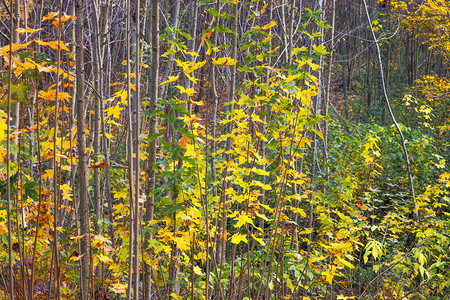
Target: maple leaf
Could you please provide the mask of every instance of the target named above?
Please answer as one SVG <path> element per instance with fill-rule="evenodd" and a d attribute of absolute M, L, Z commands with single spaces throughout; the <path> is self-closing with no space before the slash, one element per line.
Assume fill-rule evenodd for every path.
<path fill-rule="evenodd" d="M 118 106 L 120 105 L 115 105 L 115 106 L 105 109 L 105 112 L 107 112 L 107 116 L 108 118 L 112 115 L 114 119 L 119 119 L 121 111 L 125 108 Z"/>
<path fill-rule="evenodd" d="M 246 235 L 237 233 L 235 234 L 231 237 L 231 243 L 235 244 L 239 244 L 241 242 L 248 243 L 248 241 L 246 237 Z"/>
<path fill-rule="evenodd" d="M 183 135 L 181 139 L 178 141 L 178 145 L 182 148 L 186 148 L 186 144 L 191 142 L 191 139 L 190 139 Z"/>
<path fill-rule="evenodd" d="M 42 18 L 41 22 L 55 18 L 58 14 L 58 12 L 51 12 L 49 13 Z"/>
<path fill-rule="evenodd" d="M 247 224 L 254 224 L 253 221 L 248 215 L 244 214 L 240 214 L 240 215 L 234 219 L 239 221 L 233 226 L 236 228 L 240 228 L 242 225 Z"/>
<path fill-rule="evenodd" d="M 195 93 L 197 93 L 191 88 L 185 89 L 185 88 L 179 85 L 176 85 L 178 86 L 174 86 L 179 89 L 181 94 L 189 94 L 187 95 L 191 96 Z"/>

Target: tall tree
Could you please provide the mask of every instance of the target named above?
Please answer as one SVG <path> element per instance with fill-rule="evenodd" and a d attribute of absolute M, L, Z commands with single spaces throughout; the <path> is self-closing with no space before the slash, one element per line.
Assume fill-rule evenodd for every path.
<path fill-rule="evenodd" d="M 160 5 L 160 0 L 154 0 L 152 3 L 151 15 L 152 33 L 152 42 L 151 40 L 152 52 L 151 84 L 150 88 L 150 102 L 148 106 L 148 109 L 152 114 L 149 121 L 149 142 L 148 157 L 146 167 L 147 178 L 146 187 L 146 196 L 144 222 L 147 227 L 154 218 L 155 194 L 156 175 L 154 167 L 156 160 L 156 140 L 155 136 L 156 132 L 156 116 L 155 114 L 158 97 L 159 60 L 160 56 L 159 35 Z M 144 289 L 143 294 L 145 300 L 151 299 L 152 291 L 152 284 L 151 280 L 152 276 L 152 268 L 144 258 Z M 144 237 L 144 249 L 148 249 L 151 236 L 150 232 L 146 230 Z M 151 247 L 148 251 L 150 256 L 153 252 Z"/>
<path fill-rule="evenodd" d="M 77 134 L 78 170 L 79 178 L 78 182 L 79 210 L 78 214 L 79 218 L 81 241 L 80 239 L 81 272 L 80 276 L 81 290 L 81 300 L 88 300 L 90 271 L 90 254 L 88 242 L 90 233 L 89 224 L 89 203 L 87 191 L 88 180 L 87 175 L 86 138 L 85 115 L 85 107 L 86 103 L 85 96 L 84 71 L 84 25 L 83 0 L 76 0 L 75 9 L 75 14 L 77 18 L 76 23 L 76 96 L 77 101 L 76 105 L 77 117 Z"/>

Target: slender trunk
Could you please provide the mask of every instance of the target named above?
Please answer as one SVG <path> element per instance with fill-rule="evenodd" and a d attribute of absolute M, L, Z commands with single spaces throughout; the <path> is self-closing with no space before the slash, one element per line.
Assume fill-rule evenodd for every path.
<path fill-rule="evenodd" d="M 101 77 L 100 68 L 101 60 L 99 39 L 100 35 L 98 13 L 99 6 L 98 0 L 95 1 L 93 1 L 93 28 L 92 41 L 93 47 L 92 51 L 95 85 L 95 87 L 99 93 L 94 93 L 94 128 L 93 132 L 94 146 L 94 164 L 100 164 L 100 129 L 101 125 L 100 120 L 100 106 L 102 105 L 101 82 Z M 101 196 L 101 192 L 100 169 L 95 167 L 93 176 L 94 206 L 94 213 L 98 219 L 94 223 L 95 232 L 100 233 L 99 221 L 102 216 L 101 211 L 101 205 L 102 201 Z M 96 271 L 99 271 L 98 267 Z M 98 277 L 98 272 L 96 272 Z"/>
<path fill-rule="evenodd" d="M 140 132 L 140 0 L 135 0 L 135 44 L 136 42 L 135 51 L 135 69 L 136 79 L 134 103 L 134 118 L 135 120 L 133 128 L 135 163 L 135 183 L 134 206 L 134 214 L 135 218 L 134 229 L 134 294 L 135 299 L 139 299 L 139 225 L 139 217 L 140 213 L 139 204 L 139 190 L 140 185 L 139 181 L 140 173 L 140 161 L 139 150 L 140 144 L 139 140 Z"/>
<path fill-rule="evenodd" d="M 128 173 L 129 195 L 129 210 L 130 214 L 129 235 L 129 248 L 128 271 L 128 275 L 127 298 L 128 300 L 132 299 L 132 292 L 133 273 L 133 239 L 135 234 L 134 229 L 134 223 L 136 219 L 134 212 L 134 208 L 133 179 L 134 175 L 133 168 L 133 133 L 132 124 L 133 126 L 132 109 L 131 84 L 131 33 L 131 0 L 126 0 L 126 8 L 127 12 L 126 17 L 126 71 L 127 107 L 128 122 L 127 131 L 127 141 L 128 145 L 127 149 L 128 155 Z"/>
<path fill-rule="evenodd" d="M 83 26 L 84 18 L 82 8 L 83 0 L 76 0 L 75 13 L 77 18 L 76 23 L 76 83 L 77 115 L 78 156 L 79 184 L 78 188 L 79 194 L 79 212 L 80 234 L 84 237 L 80 240 L 81 272 L 80 278 L 82 291 L 81 300 L 88 300 L 89 282 L 89 269 L 90 271 L 89 260 L 90 256 L 88 244 L 89 228 L 89 202 L 87 192 L 87 166 L 86 145 L 85 122 L 85 98 L 84 75 L 84 58 L 83 47 L 84 43 L 83 34 Z"/>
<path fill-rule="evenodd" d="M 18 0 L 12 0 L 15 2 L 11 3 L 12 7 L 12 25 L 11 29 L 12 31 L 11 35 L 12 39 L 12 43 L 18 44 L 20 43 L 20 39 L 19 34 L 16 29 L 20 28 L 20 1 Z M 13 104 L 13 113 L 12 117 L 13 119 L 13 123 L 16 129 L 20 128 L 19 127 L 20 113 L 20 106 L 21 108 L 20 102 L 16 102 L 18 103 Z M 13 153 L 12 158 L 12 159 L 15 163 L 17 160 L 17 155 Z M 13 142 L 17 143 L 17 141 L 15 137 Z"/>
<path fill-rule="evenodd" d="M 12 253 L 12 239 L 11 212 L 12 199 L 11 196 L 11 184 L 10 179 L 11 163 L 10 159 L 11 155 L 10 151 L 11 123 L 10 119 L 11 113 L 11 101 L 12 93 L 11 89 L 12 79 L 12 51 L 13 37 L 14 27 L 13 20 L 14 18 L 11 14 L 10 19 L 10 48 L 9 55 L 8 78 L 7 110 L 6 112 L 7 114 L 7 154 L 6 160 L 7 164 L 6 176 L 7 190 L 7 206 L 8 248 L 8 276 L 9 296 L 11 300 L 14 300 L 14 285 Z M 13 4 L 11 0 L 11 9 Z"/>
<path fill-rule="evenodd" d="M 328 112 L 330 98 L 331 86 L 331 81 L 332 69 L 334 53 L 335 21 L 336 13 L 336 8 L 335 4 L 336 0 L 332 0 L 332 14 L 331 35 L 331 39 L 330 56 L 328 66 L 328 73 L 326 93 L 326 99 L 324 103 L 324 115 L 327 116 Z M 325 121 L 324 125 L 323 156 L 323 163 L 326 175 L 325 180 L 328 181 L 329 177 L 328 154 L 328 121 Z M 323 191 L 325 195 L 326 189 L 326 184 L 323 184 Z"/>
<path fill-rule="evenodd" d="M 59 259 L 58 238 L 58 230 L 57 230 L 59 219 L 58 221 L 59 211 L 59 191 L 58 170 L 58 166 L 56 157 L 57 151 L 57 140 L 58 132 L 59 110 L 59 77 L 61 61 L 61 25 L 58 29 L 58 38 L 57 61 L 56 83 L 55 92 L 55 112 L 54 121 L 53 152 L 53 178 L 54 188 L 53 192 L 54 196 L 54 222 L 53 235 L 54 241 L 53 241 L 55 264 L 56 271 L 55 276 L 57 291 L 57 298 L 60 299 L 60 290 L 61 284 Z M 62 1 L 60 0 L 59 3 L 60 12 L 59 15 L 59 21 L 61 24 L 62 10 Z"/>
<path fill-rule="evenodd" d="M 211 143 L 211 153 L 215 153 L 215 139 L 216 123 L 216 119 L 218 104 L 218 98 L 215 79 L 216 75 L 216 69 L 214 64 L 211 64 L 210 67 L 209 82 L 210 80 L 210 101 L 212 101 L 211 121 L 211 134 L 212 138 Z M 216 183 L 217 177 L 215 163 L 215 158 L 211 154 L 210 158 L 211 164 L 211 180 L 213 184 L 212 190 L 212 194 L 215 200 L 217 196 L 217 187 Z M 217 31 L 214 31 L 212 40 L 212 44 L 216 47 L 218 35 Z M 220 0 L 216 1 L 215 9 L 218 11 L 220 10 Z M 211 59 L 216 58 L 216 54 L 214 50 L 211 54 Z M 214 219 L 213 227 L 217 227 L 218 219 Z M 217 235 L 215 235 L 215 242 L 217 246 L 217 238 L 221 238 Z M 219 25 L 219 19 L 218 19 L 216 25 Z M 213 259 L 217 258 L 212 255 Z M 207 155 L 205 159 L 208 159 Z M 214 253 L 214 249 L 212 252 Z"/>
<path fill-rule="evenodd" d="M 154 137 L 153 137 L 156 132 L 156 117 L 151 115 L 149 125 L 149 137 L 150 137 L 148 158 L 147 165 L 147 177 L 146 190 L 147 198 L 145 204 L 145 214 L 144 218 L 145 226 L 149 226 L 149 222 L 153 220 L 154 206 L 154 196 L 153 192 L 155 188 L 155 171 L 153 167 L 156 161 L 156 142 Z M 152 112 L 156 109 L 156 105 L 158 98 L 158 87 L 159 65 L 159 12 L 160 0 L 153 1 L 152 14 L 152 67 L 149 111 Z M 144 290 L 143 292 L 145 300 L 151 299 L 151 279 L 152 267 L 144 261 Z M 148 249 L 151 234 L 146 230 L 144 240 L 144 249 Z M 152 250 L 150 249 L 148 254 L 152 256 Z"/>

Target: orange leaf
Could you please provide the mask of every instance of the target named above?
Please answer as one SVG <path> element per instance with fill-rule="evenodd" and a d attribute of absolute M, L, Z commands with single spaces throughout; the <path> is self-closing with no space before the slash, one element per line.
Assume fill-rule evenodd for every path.
<path fill-rule="evenodd" d="M 191 139 L 190 139 L 183 135 L 181 139 L 178 141 L 178 145 L 182 148 L 186 148 L 186 144 L 191 142 Z"/>
<path fill-rule="evenodd" d="M 41 21 L 43 22 L 47 20 L 49 20 L 55 18 L 58 14 L 58 12 L 51 12 L 49 13 L 43 17 Z"/>
<path fill-rule="evenodd" d="M 103 163 L 91 165 L 90 168 L 92 169 L 103 168 L 109 165 L 107 162 L 101 162 Z"/>
<path fill-rule="evenodd" d="M 203 34 L 202 33 L 202 37 L 201 46 L 203 47 L 204 42 L 205 38 L 208 38 L 209 39 L 211 35 L 212 32 L 208 32 Z"/>

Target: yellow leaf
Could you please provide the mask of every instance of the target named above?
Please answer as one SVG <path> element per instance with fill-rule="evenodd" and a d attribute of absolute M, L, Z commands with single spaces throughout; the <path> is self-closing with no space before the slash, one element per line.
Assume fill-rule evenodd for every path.
<path fill-rule="evenodd" d="M 184 73 L 188 79 L 194 83 L 195 85 L 198 81 L 198 79 L 189 75 L 188 73 Z"/>
<path fill-rule="evenodd" d="M 22 44 L 12 44 L 12 52 L 23 49 L 28 47 L 28 46 L 31 42 L 32 41 Z M 6 58 L 9 54 L 10 49 L 10 45 L 6 45 L 6 46 L 0 49 L 0 56 L 5 56 Z"/>
<path fill-rule="evenodd" d="M 152 68 L 150 66 L 142 62 L 140 62 L 139 65 L 145 68 Z"/>
<path fill-rule="evenodd" d="M 52 179 L 54 174 L 54 170 L 53 169 L 50 169 L 46 170 L 42 178 L 45 180 L 47 179 L 48 180 Z"/>
<path fill-rule="evenodd" d="M 191 88 L 185 89 L 185 88 L 179 85 L 176 85 L 178 86 L 174 86 L 179 89 L 181 94 L 189 94 L 187 95 L 191 96 L 195 93 L 197 93 Z"/>
<path fill-rule="evenodd" d="M 113 263 L 113 260 L 109 257 L 105 255 L 101 254 L 100 255 L 99 253 L 98 258 L 101 262 L 109 265 Z"/>
<path fill-rule="evenodd" d="M 183 52 L 188 55 L 195 56 L 199 56 L 199 55 L 197 52 L 193 51 L 188 51 L 183 49 Z"/>
<path fill-rule="evenodd" d="M 285 79 L 285 83 L 288 83 L 300 77 L 302 75 L 300 74 L 296 74 L 294 75 L 290 75 Z"/>
<path fill-rule="evenodd" d="M 261 246 L 265 246 L 266 244 L 262 238 L 257 238 L 253 233 L 252 236 Z"/>
<path fill-rule="evenodd" d="M 235 234 L 231 237 L 231 243 L 235 244 L 239 244 L 241 241 L 245 243 L 248 243 L 248 241 L 246 237 L 246 235 L 237 233 Z"/>
<path fill-rule="evenodd" d="M 200 276 L 203 276 L 204 274 L 199 266 L 194 266 L 194 273 Z"/>
<path fill-rule="evenodd" d="M 63 199 L 70 200 L 72 197 L 72 189 L 66 184 L 64 184 L 60 186 L 61 194 L 63 197 Z"/>
<path fill-rule="evenodd" d="M 302 217 L 306 217 L 306 213 L 303 209 L 294 207 L 293 206 L 291 210 L 295 213 L 297 213 Z"/>
<path fill-rule="evenodd" d="M 85 235 L 81 235 L 79 236 L 70 236 L 68 237 L 69 241 L 76 241 L 83 238 Z"/>
<path fill-rule="evenodd" d="M 241 213 L 237 218 L 234 219 L 239 221 L 234 225 L 235 228 L 239 228 L 243 226 L 245 224 L 254 224 L 252 219 L 247 215 L 245 213 Z"/>
<path fill-rule="evenodd" d="M 105 109 L 105 111 L 107 114 L 107 118 L 109 118 L 111 116 L 116 119 L 119 119 L 120 117 L 121 111 L 125 108 L 118 106 L 120 105 L 116 105 Z"/>
<path fill-rule="evenodd" d="M 82 256 L 71 256 L 69 260 L 72 261 L 76 261 L 80 260 Z"/>
<path fill-rule="evenodd" d="M 203 103 L 205 102 L 201 101 L 196 102 L 198 101 L 189 100 L 194 104 L 195 104 L 199 106 L 203 106 L 205 104 Z"/>
<path fill-rule="evenodd" d="M 28 28 L 26 29 L 22 28 L 18 28 L 15 30 L 19 33 L 34 33 L 39 31 L 43 29 L 42 28 L 36 29 Z"/>
<path fill-rule="evenodd" d="M 206 60 L 195 63 L 193 62 L 191 62 L 187 63 L 183 68 L 183 72 L 186 73 L 191 73 L 196 70 L 204 66 L 206 62 Z"/>
<path fill-rule="evenodd" d="M 237 60 L 227 57 L 220 57 L 222 58 L 218 58 L 217 60 L 213 58 L 212 59 L 213 62 L 212 63 L 216 65 L 235 65 L 237 62 Z"/>
<path fill-rule="evenodd" d="M 38 40 L 33 40 L 37 43 L 42 46 L 48 46 L 53 49 L 56 50 L 58 50 L 58 41 L 53 41 L 45 42 Z M 60 41 L 59 45 L 61 50 L 69 51 L 68 47 L 67 47 L 63 41 Z"/>
<path fill-rule="evenodd" d="M 343 264 L 349 268 L 353 269 L 355 268 L 354 265 L 349 262 L 345 260 L 343 260 L 339 261 L 343 263 L 341 264 Z"/>
<path fill-rule="evenodd" d="M 55 100 L 56 96 L 56 90 L 52 89 L 51 89 L 47 91 L 40 90 L 38 94 L 39 97 L 45 100 Z M 67 92 L 63 92 L 59 91 L 58 94 L 58 99 L 61 100 L 67 100 L 67 102 L 70 98 L 70 96 Z"/>
<path fill-rule="evenodd" d="M 168 76 L 168 80 L 165 81 L 159 84 L 160 86 L 171 82 L 176 81 L 179 77 L 179 75 L 175 76 Z"/>
<path fill-rule="evenodd" d="M 336 272 L 336 268 L 337 267 L 333 266 L 332 265 L 331 270 L 327 270 L 322 272 L 321 274 L 326 277 L 326 281 L 330 284 L 332 284 L 332 282 Z"/>
<path fill-rule="evenodd" d="M 270 22 L 266 25 L 262 27 L 262 30 L 267 30 L 277 25 L 277 22 L 272 20 L 271 22 Z"/>
<path fill-rule="evenodd" d="M 267 52 L 269 54 L 271 54 L 278 50 L 280 47 L 280 46 L 277 47 Z"/>
<path fill-rule="evenodd" d="M 181 297 L 183 296 L 178 295 L 174 293 L 171 293 L 170 295 L 171 299 L 180 300 L 184 299 Z"/>

